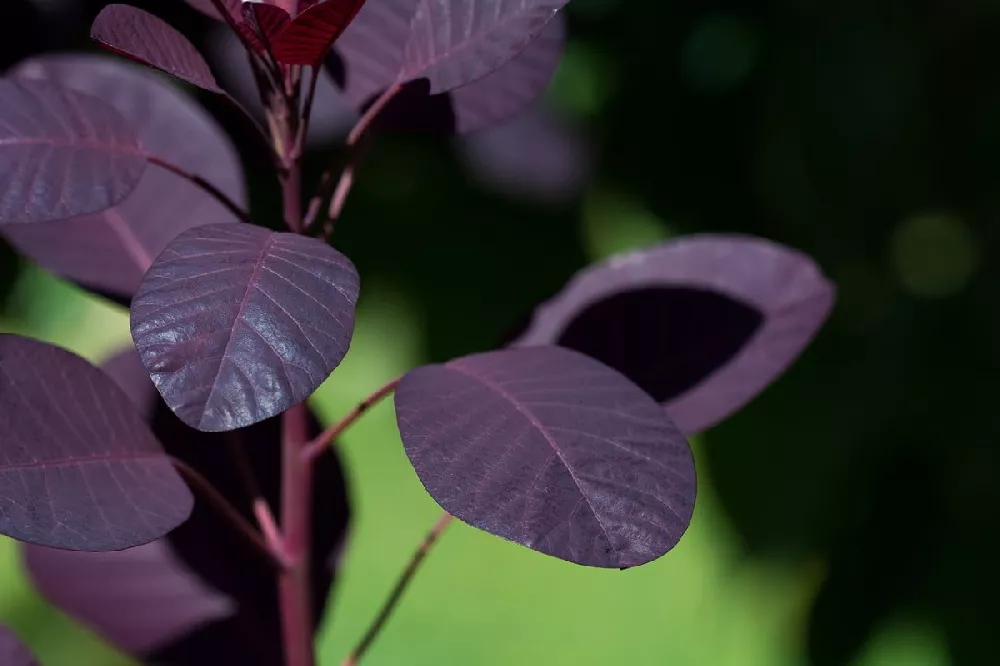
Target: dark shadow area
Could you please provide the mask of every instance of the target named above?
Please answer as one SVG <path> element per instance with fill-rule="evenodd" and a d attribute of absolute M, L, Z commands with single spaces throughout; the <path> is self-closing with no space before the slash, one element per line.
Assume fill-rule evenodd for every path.
<path fill-rule="evenodd" d="M 556 342 L 599 360 L 627 376 L 659 402 L 667 402 L 694 387 L 733 358 L 763 323 L 763 315 L 755 309 L 716 292 L 689 288 L 650 287 L 616 294 L 598 301 L 579 312 L 566 326 Z"/>

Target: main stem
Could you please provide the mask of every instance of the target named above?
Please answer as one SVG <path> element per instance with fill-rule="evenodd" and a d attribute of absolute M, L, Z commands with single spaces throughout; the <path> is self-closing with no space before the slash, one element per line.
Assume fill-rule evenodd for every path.
<path fill-rule="evenodd" d="M 279 600 L 286 660 L 285 666 L 314 666 L 313 636 L 314 620 L 312 616 L 310 544 L 310 535 L 312 484 L 312 463 L 301 455 L 310 439 L 308 429 L 308 407 L 303 403 L 286 411 L 282 418 L 282 472 L 281 529 L 288 565 L 279 576 Z M 302 218 L 300 160 L 296 157 L 282 179 L 284 218 L 291 231 L 300 231 Z"/>

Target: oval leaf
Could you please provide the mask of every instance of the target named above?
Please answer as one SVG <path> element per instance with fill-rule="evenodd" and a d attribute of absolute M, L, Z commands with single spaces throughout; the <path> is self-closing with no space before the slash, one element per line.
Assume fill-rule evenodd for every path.
<path fill-rule="evenodd" d="M 236 218 L 213 197 L 167 170 L 148 168 L 134 191 L 125 201 L 99 213 L 64 220 L 28 225 L 11 225 L 3 228 L 4 234 L 21 253 L 28 255 L 45 268 L 127 304 L 153 260 L 176 235 L 189 228 L 210 223 L 237 222 Z M 12 75 L 24 79 L 47 80 L 102 99 L 114 106 L 136 129 L 146 150 L 205 178 L 238 203 L 246 199 L 241 167 L 236 151 L 214 119 L 186 95 L 162 82 L 162 76 L 112 57 L 73 54 L 44 56 L 26 61 L 14 69 Z"/>
<path fill-rule="evenodd" d="M 18 336 L 2 335 L 0 339 L 0 533 L 22 541 L 69 550 L 103 551 L 125 549 L 153 541 L 184 522 L 191 512 L 194 498 L 123 391 L 101 371 L 74 354 L 60 348 Z"/>
<path fill-rule="evenodd" d="M 325 0 L 306 9 L 294 18 L 290 24 L 271 41 L 272 53 L 277 61 L 282 63 L 314 66 L 323 60 L 329 51 L 332 44 L 344 31 L 364 4 L 366 0 Z"/>
<path fill-rule="evenodd" d="M 39 662 L 34 657 L 20 639 L 4 625 L 0 624 L 0 664 L 7 666 L 38 666 Z"/>
<path fill-rule="evenodd" d="M 138 547 L 118 552 L 92 553 L 75 552 L 32 545 L 25 545 L 23 556 L 27 572 L 38 591 L 46 600 L 120 649 L 132 655 L 144 655 L 187 634 L 206 623 L 230 616 L 236 611 L 231 599 L 209 588 L 185 567 L 171 551 L 166 540 L 161 539 Z"/>
<path fill-rule="evenodd" d="M 745 405 L 786 370 L 813 338 L 829 314 L 834 299 L 834 287 L 807 256 L 778 244 L 751 237 L 704 235 L 679 239 L 647 250 L 619 256 L 580 272 L 558 296 L 538 308 L 533 320 L 516 345 L 556 344 L 582 352 L 621 371 L 663 404 L 683 432 L 690 434 L 709 428 Z"/>
<path fill-rule="evenodd" d="M 0 171 L 4 176 L 0 190 L 0 224 L 29 223 L 68 218 L 107 209 L 125 199 L 138 184 L 146 165 L 137 134 L 113 107 L 99 99 L 72 91 L 48 82 L 6 79 L 0 81 Z"/>
<path fill-rule="evenodd" d="M 422 0 L 411 21 L 409 39 L 404 50 L 401 80 L 408 81 L 425 78 L 429 81 L 431 94 L 449 91 L 472 82 L 498 69 L 516 56 L 536 38 L 567 0 L 520 0 L 516 2 L 502 2 L 491 0 Z"/>
<path fill-rule="evenodd" d="M 326 379 L 347 353 L 354 326 L 354 312 L 360 281 L 351 261 L 319 240 L 243 224 L 204 226 L 189 230 L 174 240 L 148 270 L 131 305 L 131 331 L 143 363 L 169 407 L 188 425 L 202 431 L 223 431 L 244 427 L 276 415 L 306 399 Z"/>
<path fill-rule="evenodd" d="M 215 80 L 207 64 L 194 46 L 181 33 L 159 18 L 140 9 L 126 5 L 113 4 L 105 7 L 99 14 L 92 25 L 91 36 L 105 48 L 141 63 L 168 73 L 196 86 L 215 92 L 222 92 Z"/>
<path fill-rule="evenodd" d="M 479 354 L 414 370 L 404 377 L 396 392 L 397 421 L 407 455 L 428 492 L 446 511 L 481 529 L 549 555 L 588 566 L 624 568 L 644 564 L 664 554 L 676 544 L 690 523 L 696 492 L 694 461 L 689 445 L 662 409 L 639 388 L 610 368 L 579 353 L 555 347 L 536 347 Z"/>

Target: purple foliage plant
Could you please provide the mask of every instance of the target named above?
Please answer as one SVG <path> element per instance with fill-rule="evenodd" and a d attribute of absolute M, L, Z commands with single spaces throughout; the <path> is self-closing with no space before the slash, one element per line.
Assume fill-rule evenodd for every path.
<path fill-rule="evenodd" d="M 23 542 L 27 568 L 42 595 L 121 649 L 148 663 L 314 666 L 314 644 L 349 517 L 345 479 L 332 444 L 375 403 L 394 394 L 397 425 L 407 455 L 428 494 L 444 509 L 368 631 L 343 664 L 357 664 L 377 636 L 424 557 L 453 518 L 539 552 L 583 566 L 625 569 L 650 563 L 674 548 L 691 522 L 696 496 L 695 463 L 686 437 L 710 427 L 749 402 L 789 366 L 815 335 L 831 310 L 835 291 L 809 257 L 766 240 L 741 236 L 693 235 L 587 267 L 536 312 L 506 347 L 412 370 L 378 389 L 343 418 L 323 427 L 305 403 L 349 353 L 361 281 L 353 263 L 330 244 L 365 146 L 379 131 L 411 126 L 462 134 L 501 124 L 529 111 L 552 77 L 564 45 L 564 0 L 187 0 L 188 4 L 228 26 L 247 54 L 266 123 L 254 123 L 283 194 L 284 231 L 271 231 L 250 216 L 237 155 L 216 121 L 160 75 L 119 59 L 83 54 L 44 55 L 19 64 L 0 81 L 0 233 L 42 267 L 129 307 L 133 345 L 96 367 L 67 350 L 17 335 L 0 335 L 0 532 Z M 92 36 L 101 47 L 233 102 L 195 47 L 180 32 L 144 10 L 114 3 L 93 23 Z M 331 75 L 360 118 L 347 137 L 348 160 L 337 160 L 305 198 L 301 167 L 319 74 Z M 15 638 L 0 627 L 2 663 L 34 664 Z"/>

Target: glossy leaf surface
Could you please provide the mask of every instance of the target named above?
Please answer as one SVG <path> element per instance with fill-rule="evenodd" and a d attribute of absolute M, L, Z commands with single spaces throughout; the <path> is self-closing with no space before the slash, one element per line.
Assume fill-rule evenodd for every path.
<path fill-rule="evenodd" d="M 140 574 L 137 566 L 120 573 L 129 583 L 89 595 L 84 584 L 71 582 L 74 576 L 88 572 L 94 561 L 42 549 L 26 550 L 29 566 L 34 558 L 43 557 L 43 563 L 58 558 L 63 572 L 30 570 L 45 597 L 123 650 L 160 666 L 213 666 L 220 663 L 237 663 L 249 666 L 270 666 L 283 660 L 273 568 L 200 496 L 190 519 L 167 536 L 141 563 L 149 568 L 141 585 L 129 573 Z M 246 473 L 252 474 L 260 491 L 273 507 L 280 504 L 280 417 L 231 433 L 200 433 L 183 424 L 162 401 L 133 348 L 106 360 L 102 367 L 133 399 L 169 452 L 200 471 L 248 521 L 254 521 Z M 313 506 L 312 546 L 314 615 L 319 626 L 335 569 L 334 554 L 343 544 L 349 516 L 344 471 L 332 449 L 316 460 Z M 320 425 L 312 418 L 309 434 L 319 433 Z M 99 561 L 101 567 L 116 566 L 111 558 Z M 60 588 L 64 578 L 69 589 Z"/>
<path fill-rule="evenodd" d="M 122 203 L 101 212 L 59 221 L 3 227 L 3 233 L 19 251 L 39 262 L 45 268 L 127 304 L 153 260 L 175 236 L 191 227 L 211 223 L 236 222 L 236 218 L 211 196 L 184 179 L 158 167 L 147 168 L 135 190 Z M 162 77 L 139 66 L 112 57 L 76 54 L 43 56 L 23 62 L 12 71 L 13 77 L 48 80 L 100 98 L 115 107 L 136 129 L 146 150 L 205 178 L 237 202 L 245 202 L 245 190 L 238 155 L 219 125 L 190 97 L 163 82 Z"/>
<path fill-rule="evenodd" d="M 18 637 L 5 626 L 0 623 L 0 664 L 7 666 L 39 666 L 38 662 Z"/>
<path fill-rule="evenodd" d="M 404 49 L 401 80 L 429 79 L 431 94 L 449 91 L 472 82 L 498 69 L 519 54 L 543 29 L 567 0 L 421 0 L 410 24 L 410 37 Z"/>
<path fill-rule="evenodd" d="M 538 308 L 533 320 L 516 345 L 562 345 L 596 358 L 624 373 L 667 407 L 669 414 L 686 434 L 705 430 L 742 407 L 782 373 L 806 347 L 830 313 L 835 289 L 808 257 L 780 245 L 753 237 L 701 235 L 679 239 L 647 250 L 619 256 L 580 272 L 558 296 Z"/>
<path fill-rule="evenodd" d="M 161 70 L 194 85 L 215 92 L 221 92 L 207 64 L 194 46 L 181 33 L 159 18 L 140 9 L 126 5 L 112 4 L 104 8 L 93 22 L 91 37 L 108 49 L 139 62 Z"/>
<path fill-rule="evenodd" d="M 621 374 L 579 353 L 556 347 L 535 347 L 478 354 L 410 371 L 395 392 L 397 419 L 406 452 L 426 489 L 445 510 L 478 528 L 561 559 L 592 566 L 620 568 L 642 565 L 664 554 L 678 542 L 691 520 L 696 491 L 694 460 L 688 444 L 661 407 Z"/>
<path fill-rule="evenodd" d="M 316 239 L 243 224 L 204 226 L 189 230 L 174 240 L 148 270 L 131 305 L 131 331 L 145 366 L 169 406 L 187 424 L 202 431 L 223 431 L 244 427 L 276 415 L 308 398 L 346 356 L 354 326 L 354 309 L 359 290 L 359 279 L 353 264 L 337 251 Z"/>
<path fill-rule="evenodd" d="M 114 108 L 102 100 L 45 82 L 5 79 L 0 81 L 0 173 L 5 174 L 0 187 L 0 224 L 28 223 L 62 219 L 107 209 L 125 199 L 138 184 L 146 165 L 137 133 Z"/>
<path fill-rule="evenodd" d="M 153 435 L 122 390 L 101 371 L 69 351 L 20 336 L 1 335 L 0 340 L 0 533 L 29 543 L 74 550 L 99 551 L 126 549 L 156 540 L 189 518 L 194 498 Z"/>
<path fill-rule="evenodd" d="M 323 0 L 300 12 L 284 30 L 274 37 L 271 44 L 273 55 L 277 61 L 287 64 L 314 65 L 322 61 L 329 51 L 331 45 L 341 35 L 364 4 L 366 0 Z"/>

